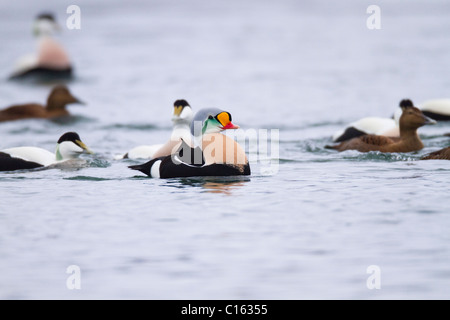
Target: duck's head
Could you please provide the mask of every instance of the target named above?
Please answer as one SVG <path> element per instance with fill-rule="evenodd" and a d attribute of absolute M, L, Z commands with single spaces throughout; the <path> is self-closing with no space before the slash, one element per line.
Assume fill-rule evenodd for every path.
<path fill-rule="evenodd" d="M 74 103 L 80 104 L 84 104 L 84 103 L 74 96 L 72 94 L 66 86 L 62 85 L 57 85 L 59 86 L 54 87 L 50 93 L 47 100 L 47 108 L 50 110 L 63 109 L 66 105 Z"/>
<path fill-rule="evenodd" d="M 190 124 L 193 118 L 193 112 L 191 107 L 187 101 L 182 99 L 174 101 L 174 110 L 172 120 L 174 124 Z"/>
<path fill-rule="evenodd" d="M 93 154 L 89 149 L 82 141 L 77 133 L 73 132 L 68 132 L 62 135 L 58 141 L 56 151 L 56 157 L 58 161 L 72 159 L 76 158 L 80 155 L 84 153 Z"/>
<path fill-rule="evenodd" d="M 400 107 L 402 110 L 402 114 L 399 121 L 402 130 L 415 130 L 425 125 L 432 124 L 436 124 L 436 121 L 424 115 L 421 110 L 414 106 L 412 101 L 408 99 L 405 99 L 400 102 Z"/>
<path fill-rule="evenodd" d="M 200 136 L 204 134 L 218 133 L 224 130 L 234 129 L 238 129 L 240 127 L 232 123 L 232 117 L 230 113 L 217 108 L 209 108 L 203 109 L 197 112 L 191 124 L 191 131 L 192 135 L 196 136 Z"/>
<path fill-rule="evenodd" d="M 37 37 L 45 35 L 52 35 L 60 31 L 62 29 L 56 21 L 54 15 L 51 13 L 40 13 L 36 18 L 33 25 L 33 34 Z"/>

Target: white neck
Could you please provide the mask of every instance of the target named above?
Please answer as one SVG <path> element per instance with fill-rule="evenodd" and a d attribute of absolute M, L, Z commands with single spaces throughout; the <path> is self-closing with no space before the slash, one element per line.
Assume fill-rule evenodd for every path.
<path fill-rule="evenodd" d="M 183 121 L 174 121 L 173 126 L 173 130 L 190 130 L 190 123 Z"/>
<path fill-rule="evenodd" d="M 55 23 L 47 19 L 42 19 L 44 20 L 39 20 L 35 22 L 34 27 L 34 32 L 36 36 L 36 37 L 49 36 L 53 35 L 56 32 L 57 26 Z"/>
<path fill-rule="evenodd" d="M 62 161 L 74 159 L 78 158 L 78 157 L 82 152 L 83 154 L 83 149 L 78 146 L 72 142 L 65 141 L 60 144 L 57 145 L 56 152 L 56 160 L 58 161 Z"/>
<path fill-rule="evenodd" d="M 186 143 L 190 144 L 192 140 L 191 132 L 190 131 L 190 127 L 186 124 L 180 124 L 175 127 L 175 125 L 171 135 L 171 140 L 174 141 L 178 141 L 181 139 L 183 139 Z"/>

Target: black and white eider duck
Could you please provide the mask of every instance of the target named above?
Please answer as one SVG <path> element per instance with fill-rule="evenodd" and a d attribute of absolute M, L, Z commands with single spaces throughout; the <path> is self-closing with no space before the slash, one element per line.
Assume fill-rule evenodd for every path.
<path fill-rule="evenodd" d="M 70 115 L 69 111 L 66 109 L 66 105 L 75 103 L 80 104 L 85 104 L 75 97 L 74 97 L 67 87 L 63 85 L 58 85 L 53 88 L 48 97 L 46 105 L 44 105 L 37 103 L 30 103 L 11 106 L 0 111 L 0 122 L 13 121 L 17 120 L 37 118 L 40 119 L 52 119 Z"/>
<path fill-rule="evenodd" d="M 197 147 L 193 148 L 183 141 L 178 149 L 174 154 L 164 157 L 156 158 L 142 165 L 130 166 L 131 169 L 140 171 L 149 176 L 155 178 L 169 178 L 203 176 L 226 176 L 251 175 L 250 165 L 244 150 L 235 140 L 220 133 L 225 130 L 236 129 L 240 127 L 233 124 L 231 114 L 228 112 L 215 108 L 209 108 L 198 111 L 193 120 L 191 126 L 191 132 L 197 142 Z"/>
<path fill-rule="evenodd" d="M 193 118 L 193 112 L 191 107 L 185 99 L 175 100 L 172 119 L 173 127 L 170 139 L 165 144 L 145 145 L 133 148 L 124 155 L 120 155 L 115 158 L 116 160 L 123 159 L 151 159 L 170 155 L 176 151 L 182 138 L 188 145 L 192 145 L 191 140 L 190 125 Z"/>
<path fill-rule="evenodd" d="M 419 107 L 424 114 L 429 117 L 437 121 L 450 121 L 450 99 L 433 99 L 435 100 L 430 100 L 426 101 L 419 106 Z"/>
<path fill-rule="evenodd" d="M 68 80 L 72 78 L 73 74 L 73 68 L 66 50 L 52 37 L 55 33 L 61 30 L 52 13 L 44 13 L 37 16 L 33 25 L 33 33 L 37 40 L 37 53 L 23 56 L 16 63 L 15 70 L 10 77 L 10 80 L 35 80 L 39 81 L 60 80 Z"/>
<path fill-rule="evenodd" d="M 19 147 L 0 150 L 0 171 L 7 171 L 26 170 L 52 166 L 66 161 L 76 159 L 83 153 L 93 154 L 88 147 L 82 142 L 78 134 L 74 132 L 68 132 L 61 136 L 57 143 L 56 152 L 53 153 L 41 148 L 33 147 Z"/>
<path fill-rule="evenodd" d="M 365 117 L 351 123 L 344 128 L 334 133 L 332 137 L 333 142 L 342 142 L 350 139 L 368 134 L 381 135 L 395 138 L 400 136 L 399 124 L 399 120 L 402 113 L 402 109 L 398 108 L 395 112 L 392 118 L 374 117 Z"/>

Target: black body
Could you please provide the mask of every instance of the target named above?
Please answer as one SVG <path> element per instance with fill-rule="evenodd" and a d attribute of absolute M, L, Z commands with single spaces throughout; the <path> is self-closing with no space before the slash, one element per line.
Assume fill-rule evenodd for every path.
<path fill-rule="evenodd" d="M 38 168 L 43 167 L 42 165 L 37 163 L 28 161 L 21 159 L 12 157 L 8 154 L 0 152 L 0 171 L 8 171 L 25 170 Z"/>

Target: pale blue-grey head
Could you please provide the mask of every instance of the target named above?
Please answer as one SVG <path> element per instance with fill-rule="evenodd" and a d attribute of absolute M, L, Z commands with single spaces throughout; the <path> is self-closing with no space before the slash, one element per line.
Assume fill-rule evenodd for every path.
<path fill-rule="evenodd" d="M 194 117 L 191 123 L 191 134 L 197 137 L 207 133 L 217 133 L 229 129 L 235 129 L 240 128 L 231 122 L 232 118 L 230 113 L 221 109 L 217 108 L 205 108 L 198 111 Z"/>

